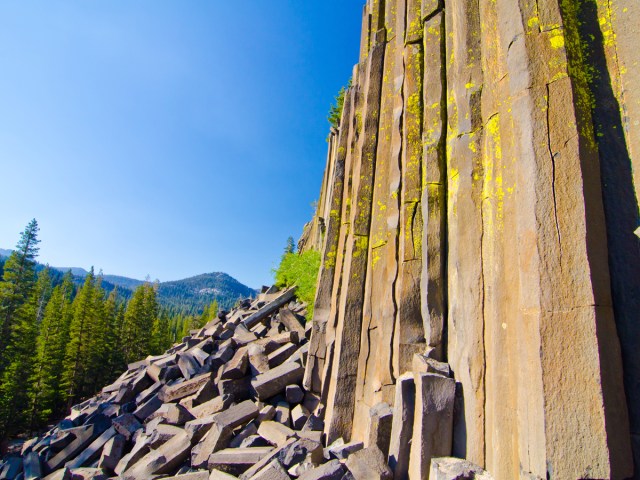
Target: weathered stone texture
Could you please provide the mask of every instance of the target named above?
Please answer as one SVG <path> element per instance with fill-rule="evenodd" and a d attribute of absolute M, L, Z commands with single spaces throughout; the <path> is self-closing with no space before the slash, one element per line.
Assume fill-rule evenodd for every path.
<path fill-rule="evenodd" d="M 640 298 L 640 239 L 632 233 L 640 225 L 637 193 L 640 189 L 640 100 L 637 4 L 628 0 L 479 0 L 475 1 L 391 0 L 383 2 L 368 1 L 364 9 L 361 53 L 335 147 L 331 143 L 321 199 L 331 194 L 337 201 L 330 217 L 326 199 L 324 213 L 333 232 L 322 242 L 324 278 L 321 273 L 305 386 L 320 394 L 326 408 L 325 429 L 330 439 L 369 440 L 371 407 L 380 402 L 404 401 L 393 410 L 408 421 L 408 394 L 393 394 L 399 377 L 414 370 L 415 353 L 447 363 L 437 373 L 451 372 L 457 384 L 452 453 L 487 469 L 496 478 L 624 478 L 632 474 L 631 438 L 635 442 L 640 462 L 640 324 L 636 319 Z M 377 129 L 370 127 L 369 87 L 373 81 L 372 58 L 380 52 L 379 28 L 386 30 Z M 393 437 L 390 452 L 391 463 L 409 464 Z M 378 148 L 371 157 L 363 147 L 375 134 Z M 373 180 L 360 173 L 373 158 Z M 418 374 L 436 368 L 417 361 Z M 368 213 L 365 230 L 359 220 L 364 205 Z M 402 422 L 394 416 L 392 428 L 400 434 Z M 362 184 L 373 188 L 362 201 Z"/>

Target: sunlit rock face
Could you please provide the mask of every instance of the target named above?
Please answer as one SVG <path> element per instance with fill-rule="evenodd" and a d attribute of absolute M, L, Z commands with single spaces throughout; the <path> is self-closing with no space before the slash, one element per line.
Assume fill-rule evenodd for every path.
<path fill-rule="evenodd" d="M 402 425 L 429 416 L 428 397 L 447 400 L 432 411 L 448 416 L 448 382 L 425 379 L 423 375 L 448 375 L 434 371 L 433 363 L 446 362 L 456 383 L 450 444 L 433 450 L 440 456 L 452 454 L 484 467 L 496 478 L 626 478 L 633 475 L 632 443 L 638 460 L 640 427 L 640 251 L 636 235 L 640 178 L 640 53 L 637 47 L 640 7 L 635 0 L 369 0 L 364 9 L 361 51 L 346 98 L 340 127 L 330 133 L 328 160 L 316 216 L 307 229 L 304 248 L 316 248 L 323 253 L 304 386 L 322 397 L 327 440 L 371 441 L 372 408 L 384 401 L 394 409 L 393 425 L 405 441 L 434 441 L 427 427 Z M 400 463 L 413 474 L 428 478 L 429 462 L 414 459 L 414 447 L 392 445 L 391 451 L 402 452 Z"/>

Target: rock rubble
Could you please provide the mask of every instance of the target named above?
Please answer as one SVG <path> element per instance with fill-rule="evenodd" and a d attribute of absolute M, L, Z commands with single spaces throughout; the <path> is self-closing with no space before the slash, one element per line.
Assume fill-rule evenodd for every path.
<path fill-rule="evenodd" d="M 191 480 L 224 479 L 259 480 L 302 479 L 394 479 L 388 456 L 390 439 L 396 436 L 405 440 L 393 443 L 408 455 L 410 436 L 394 432 L 393 409 L 383 402 L 371 409 L 370 441 L 345 443 L 341 437 L 327 446 L 323 419 L 325 408 L 319 396 L 302 388 L 312 323 L 305 322 L 306 306 L 295 300 L 294 289 L 276 291 L 273 287 L 264 291 L 254 300 L 244 300 L 237 309 L 226 312 L 161 355 L 130 364 L 120 378 L 93 397 L 73 407 L 68 417 L 42 436 L 25 442 L 20 456 L 6 458 L 0 466 L 0 478 L 28 480 L 104 479 L 117 478 L 128 480 L 160 478 Z M 431 372 L 416 377 L 416 385 L 424 385 L 425 397 L 415 402 L 425 419 L 421 428 L 414 427 L 422 443 L 433 449 L 438 440 L 433 435 L 450 435 L 454 380 Z M 414 455 L 417 461 L 398 469 L 396 478 L 405 478 L 408 467 L 415 471 L 416 478 L 426 478 L 429 462 L 425 455 Z M 447 411 L 446 415 L 430 420 L 429 412 Z M 450 440 L 445 440 L 444 453 L 450 453 Z M 445 389 L 429 388 L 439 383 L 447 384 Z"/>

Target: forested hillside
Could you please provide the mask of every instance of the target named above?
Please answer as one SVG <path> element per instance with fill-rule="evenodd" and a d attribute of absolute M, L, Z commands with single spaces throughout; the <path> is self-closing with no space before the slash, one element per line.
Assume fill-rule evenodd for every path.
<path fill-rule="evenodd" d="M 200 285 L 199 280 L 193 280 L 183 287 L 180 282 L 159 283 L 141 282 L 132 291 L 109 282 L 91 269 L 83 278 L 38 264 L 38 224 L 33 219 L 23 232 L 16 248 L 9 256 L 0 259 L 0 440 L 27 430 L 37 430 L 62 414 L 72 404 L 95 393 L 104 385 L 114 380 L 131 363 L 152 354 L 161 353 L 192 330 L 198 329 L 218 314 L 218 304 L 214 296 L 219 291 L 209 290 L 199 299 L 198 314 L 178 313 L 189 300 L 189 294 Z M 181 295 L 182 303 L 176 302 L 170 309 L 163 306 L 159 295 L 163 288 L 168 297 Z M 237 288 L 244 286 L 224 274 L 212 274 L 222 285 Z M 248 297 L 255 292 L 245 287 Z M 203 299 L 212 299 L 208 304 L 203 304 Z M 231 298 L 225 296 L 225 302 L 232 302 Z"/>
<path fill-rule="evenodd" d="M 229 309 L 241 298 L 252 297 L 256 294 L 255 290 L 241 283 L 226 273 L 218 272 L 213 272 L 175 281 L 157 282 L 157 296 L 159 305 L 169 310 L 174 314 L 191 315 L 200 315 L 206 307 L 216 300 L 221 308 Z M 117 275 L 100 275 L 102 287 L 108 294 L 117 288 L 120 297 L 126 300 L 130 299 L 135 289 L 146 282 L 145 281 Z M 83 268 L 73 267 L 49 267 L 50 272 L 54 283 L 61 283 L 63 274 L 69 271 L 76 286 L 81 286 L 89 272 Z M 5 262 L 12 251 L 0 249 L 0 267 Z M 37 273 L 44 270 L 47 266 L 38 262 L 35 268 Z"/>

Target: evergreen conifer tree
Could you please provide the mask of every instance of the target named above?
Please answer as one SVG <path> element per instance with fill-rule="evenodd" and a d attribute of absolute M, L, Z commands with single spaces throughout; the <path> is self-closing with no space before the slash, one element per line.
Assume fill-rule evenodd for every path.
<path fill-rule="evenodd" d="M 12 328 L 16 322 L 16 311 L 26 303 L 30 295 L 36 280 L 35 269 L 35 259 L 39 250 L 37 246 L 39 242 L 37 235 L 39 229 L 37 222 L 34 218 L 25 228 L 16 247 L 4 265 L 3 280 L 0 284 L 0 373 L 7 364 L 7 357 L 5 351 L 11 339 Z"/>
<path fill-rule="evenodd" d="M 87 377 L 87 362 L 91 324 L 95 302 L 95 277 L 93 267 L 86 277 L 83 285 L 78 292 L 73 303 L 73 316 L 70 327 L 69 340 L 66 347 L 62 383 L 67 401 L 69 406 L 84 395 L 87 389 L 86 381 Z"/>
<path fill-rule="evenodd" d="M 96 279 L 94 288 L 92 294 L 92 306 L 88 320 L 88 328 L 86 358 L 86 379 L 84 395 L 91 395 L 103 385 L 107 383 L 111 375 L 107 359 L 109 355 L 108 345 L 109 327 L 109 320 L 105 313 L 105 293 L 102 287 L 102 275 L 100 274 Z"/>
<path fill-rule="evenodd" d="M 103 360 L 107 367 L 109 372 L 108 379 L 116 378 L 123 370 L 125 365 L 122 355 L 122 347 L 120 341 L 120 331 L 124 314 L 123 306 L 118 303 L 118 296 L 117 289 L 114 289 L 109 295 L 105 303 L 104 310 L 104 314 L 106 321 L 106 334 L 105 338 L 106 352 L 105 356 Z"/>
<path fill-rule="evenodd" d="M 151 350 L 153 325 L 158 313 L 158 307 L 155 289 L 149 283 L 145 283 L 136 289 L 126 309 L 122 331 L 122 343 L 125 362 L 129 363 L 140 360 L 146 356 Z"/>
<path fill-rule="evenodd" d="M 72 274 L 68 271 L 63 278 L 62 284 L 55 287 L 48 303 L 44 311 L 44 315 L 40 326 L 36 344 L 36 355 L 33 375 L 30 380 L 30 421 L 32 428 L 37 428 L 42 425 L 54 415 L 60 414 L 64 404 L 61 383 L 62 370 L 72 314 L 71 304 L 74 290 Z"/>
<path fill-rule="evenodd" d="M 38 275 L 38 281 L 27 302 L 19 307 L 15 312 L 9 341 L 4 353 L 5 357 L 6 367 L 2 373 L 0 388 L 0 431 L 3 437 L 17 432 L 27 426 L 29 406 L 29 393 L 27 380 L 31 377 L 33 372 L 38 331 L 38 315 L 51 290 L 51 279 L 47 268 Z"/>

